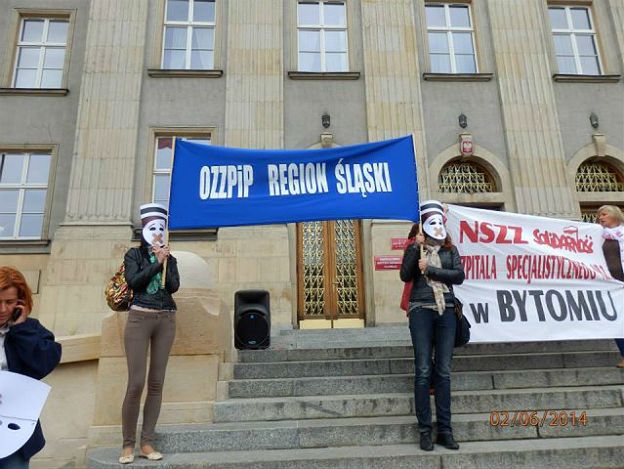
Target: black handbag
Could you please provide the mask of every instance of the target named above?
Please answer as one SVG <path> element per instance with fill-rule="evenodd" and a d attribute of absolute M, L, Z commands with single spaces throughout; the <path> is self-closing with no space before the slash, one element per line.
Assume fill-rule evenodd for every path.
<path fill-rule="evenodd" d="M 465 315 L 463 315 L 463 307 L 462 303 L 455 299 L 455 303 L 454 307 L 456 316 L 456 327 L 455 340 L 454 347 L 460 347 L 466 345 L 470 340 L 470 331 L 471 325 Z"/>

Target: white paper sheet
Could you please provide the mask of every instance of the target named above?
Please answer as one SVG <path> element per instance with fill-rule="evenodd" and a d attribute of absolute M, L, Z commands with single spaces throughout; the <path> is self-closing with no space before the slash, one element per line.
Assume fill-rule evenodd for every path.
<path fill-rule="evenodd" d="M 0 370 L 0 458 L 9 456 L 26 443 L 33 433 L 37 422 L 50 391 L 50 386 L 40 381 L 19 374 Z"/>

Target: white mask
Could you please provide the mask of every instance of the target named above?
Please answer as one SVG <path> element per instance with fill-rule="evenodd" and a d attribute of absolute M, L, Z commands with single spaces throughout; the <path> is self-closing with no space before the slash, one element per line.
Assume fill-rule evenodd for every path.
<path fill-rule="evenodd" d="M 423 229 L 426 234 L 430 237 L 437 240 L 445 240 L 447 235 L 443 220 L 443 216 L 439 214 L 435 214 L 430 216 L 429 216 L 423 225 Z"/>
<path fill-rule="evenodd" d="M 161 219 L 156 219 L 150 221 L 143 227 L 142 234 L 143 239 L 151 246 L 161 246 L 165 244 L 165 231 L 166 225 L 165 220 Z"/>

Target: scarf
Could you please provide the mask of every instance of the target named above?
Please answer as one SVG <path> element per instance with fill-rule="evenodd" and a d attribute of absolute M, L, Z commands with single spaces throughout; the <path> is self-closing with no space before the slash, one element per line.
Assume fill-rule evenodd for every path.
<path fill-rule="evenodd" d="M 622 264 L 622 268 L 624 271 L 624 224 L 623 224 L 613 228 L 603 228 L 603 238 L 605 239 L 614 240 L 618 241 L 620 250 L 620 259 Z"/>
<path fill-rule="evenodd" d="M 146 290 L 148 294 L 155 294 L 158 290 L 162 288 L 162 274 L 163 273 L 159 272 L 153 276 L 148 285 Z M 151 264 L 155 264 L 157 262 L 157 258 L 155 254 L 150 251 L 149 255 L 149 259 Z"/>
<path fill-rule="evenodd" d="M 442 315 L 446 307 L 444 296 L 444 294 L 450 291 L 444 283 L 431 279 L 425 275 L 426 284 L 432 288 L 438 313 Z M 427 240 L 424 246 L 425 250 L 425 258 L 427 261 L 427 265 L 434 267 L 441 268 L 441 261 L 439 253 L 441 246 L 440 244 L 432 244 L 432 240 L 428 239 Z"/>

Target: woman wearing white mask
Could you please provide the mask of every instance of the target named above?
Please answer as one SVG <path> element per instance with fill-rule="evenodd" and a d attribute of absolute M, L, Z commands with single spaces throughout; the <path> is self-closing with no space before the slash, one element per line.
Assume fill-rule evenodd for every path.
<path fill-rule="evenodd" d="M 449 449 L 458 449 L 459 445 L 454 440 L 451 423 L 450 377 L 452 356 L 455 339 L 456 319 L 452 286 L 461 284 L 465 276 L 458 251 L 447 234 L 444 224 L 445 219 L 443 205 L 437 201 L 425 201 L 420 206 L 421 221 L 424 233 L 416 236 L 416 242 L 406 248 L 401 266 L 400 277 L 403 282 L 413 281 L 413 285 L 410 296 L 408 315 L 415 360 L 415 404 L 420 436 L 420 448 L 426 451 L 433 450 L 432 432 L 433 428 L 429 392 L 429 385 L 433 374 L 437 424 L 437 443 Z M 421 258 L 421 248 L 425 254 Z M 432 365 L 432 354 L 435 360 Z"/>
<path fill-rule="evenodd" d="M 603 237 L 605 240 L 603 246 L 603 250 L 609 271 L 612 277 L 620 281 L 624 282 L 624 215 L 619 207 L 612 205 L 604 205 L 599 208 L 597 212 L 597 218 L 599 223 L 603 228 Z M 616 366 L 619 368 L 624 368 L 624 338 L 616 338 L 615 341 L 619 349 L 621 358 L 619 362 Z"/>
<path fill-rule="evenodd" d="M 176 305 L 171 295 L 179 289 L 180 282 L 176 259 L 170 255 L 169 247 L 164 244 L 167 216 L 167 209 L 160 204 L 145 204 L 140 207 L 143 228 L 141 246 L 129 249 L 125 255 L 125 277 L 129 287 L 133 292 L 133 298 L 124 335 L 124 340 L 128 369 L 128 385 L 122 409 L 123 450 L 118 462 L 125 464 L 133 462 L 138 418 L 141 396 L 145 383 L 148 345 L 150 349 L 150 360 L 147 395 L 144 406 L 142 431 L 140 441 L 140 455 L 150 460 L 160 460 L 164 456 L 153 448 L 156 424 L 160 411 L 163 386 L 168 358 L 175 336 L 175 319 Z M 163 268 L 166 259 L 167 269 L 164 287 L 162 283 Z"/>

